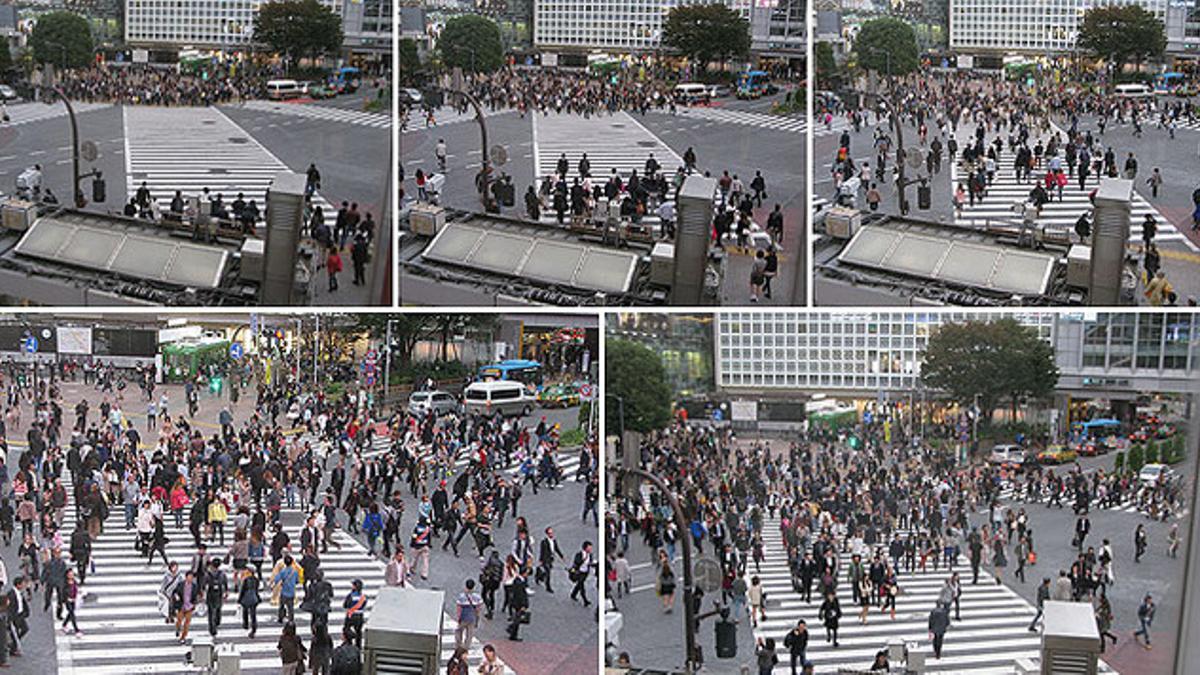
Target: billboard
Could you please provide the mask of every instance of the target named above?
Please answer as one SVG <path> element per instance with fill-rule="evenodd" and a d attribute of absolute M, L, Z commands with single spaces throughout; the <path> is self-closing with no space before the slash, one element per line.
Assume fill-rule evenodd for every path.
<path fill-rule="evenodd" d="M 91 327 L 74 327 L 60 326 L 56 328 L 58 345 L 58 352 L 62 354 L 90 355 L 92 353 L 93 337 Z"/>
<path fill-rule="evenodd" d="M 731 419 L 734 421 L 757 421 L 757 401 L 747 400 L 735 400 L 730 402 L 731 410 Z"/>

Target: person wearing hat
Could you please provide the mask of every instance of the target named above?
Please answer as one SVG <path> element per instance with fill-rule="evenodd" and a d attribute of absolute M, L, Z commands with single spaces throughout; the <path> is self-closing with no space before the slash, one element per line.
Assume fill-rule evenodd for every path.
<path fill-rule="evenodd" d="M 363 628 L 367 598 L 363 591 L 363 583 L 361 579 L 353 579 L 352 588 L 344 600 L 343 606 L 347 611 L 344 626 L 346 642 L 353 642 L 360 650 L 362 646 Z"/>

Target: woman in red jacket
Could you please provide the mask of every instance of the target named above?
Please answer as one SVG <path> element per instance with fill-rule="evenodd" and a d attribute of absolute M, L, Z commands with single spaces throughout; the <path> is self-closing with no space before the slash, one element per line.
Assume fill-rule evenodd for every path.
<path fill-rule="evenodd" d="M 330 247 L 326 263 L 326 267 L 328 275 L 328 291 L 335 292 L 338 288 L 337 274 L 342 272 L 343 264 L 337 247 Z"/>

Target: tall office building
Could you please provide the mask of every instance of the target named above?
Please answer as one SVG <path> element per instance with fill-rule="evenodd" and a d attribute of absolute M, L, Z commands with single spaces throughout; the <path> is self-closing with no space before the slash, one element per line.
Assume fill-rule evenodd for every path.
<path fill-rule="evenodd" d="M 234 49 L 247 48 L 253 44 L 253 28 L 259 7 L 265 0 L 126 0 L 125 42 L 131 46 L 170 49 L 189 47 L 204 49 Z M 321 4 L 330 7 L 341 17 L 343 0 L 318 0 Z M 386 14 L 389 19 L 389 32 L 391 11 L 389 6 Z"/>
<path fill-rule="evenodd" d="M 663 25 L 671 9 L 678 5 L 695 4 L 690 0 L 534 0 L 534 44 L 539 47 L 562 48 L 581 50 L 604 49 L 619 52 L 643 51 L 657 49 L 661 42 Z M 738 11 L 746 18 L 750 18 L 751 0 L 724 0 L 725 4 Z M 776 0 L 752 0 L 768 4 Z M 782 3 L 788 0 L 777 0 Z"/>
<path fill-rule="evenodd" d="M 1005 314 L 972 314 L 960 312 L 911 312 L 835 313 L 734 311 L 717 313 L 714 344 L 716 384 L 728 393 L 768 394 L 795 391 L 873 398 L 881 392 L 918 390 L 922 355 L 931 334 L 942 324 L 1009 316 Z M 1112 392 L 1185 391 L 1200 373 L 1200 316 L 1184 313 L 1073 313 L 1027 312 L 1010 315 L 1023 324 L 1036 328 L 1040 337 L 1053 345 L 1060 373 L 1059 390 L 1078 392 L 1103 389 L 1110 396 Z"/>
<path fill-rule="evenodd" d="M 720 389 L 765 392 L 788 390 L 803 390 L 813 392 L 849 392 L 872 398 L 880 391 L 909 391 L 917 388 L 920 372 L 920 354 L 927 345 L 929 335 L 941 324 L 967 321 L 980 315 L 957 312 L 812 313 L 808 312 L 722 312 L 717 315 L 715 347 L 716 381 Z M 1022 323 L 1037 327 L 1040 336 L 1049 341 L 1053 340 L 1054 314 L 1015 314 Z"/>
<path fill-rule="evenodd" d="M 1068 53 L 1074 48 L 1079 25 L 1086 11 L 1093 7 L 1108 4 L 1108 0 L 950 0 L 950 49 L 962 54 L 996 54 L 1012 52 L 1042 55 Z M 1169 0 L 1133 0 L 1165 22 Z"/>

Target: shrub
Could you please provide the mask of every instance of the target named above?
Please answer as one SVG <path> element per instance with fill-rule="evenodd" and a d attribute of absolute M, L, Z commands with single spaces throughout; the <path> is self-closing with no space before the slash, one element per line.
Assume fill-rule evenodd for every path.
<path fill-rule="evenodd" d="M 1130 450 L 1127 464 L 1129 472 L 1136 473 L 1141 469 L 1144 464 L 1145 450 L 1142 445 L 1134 445 Z"/>

